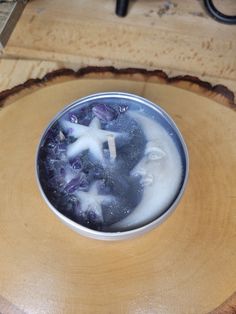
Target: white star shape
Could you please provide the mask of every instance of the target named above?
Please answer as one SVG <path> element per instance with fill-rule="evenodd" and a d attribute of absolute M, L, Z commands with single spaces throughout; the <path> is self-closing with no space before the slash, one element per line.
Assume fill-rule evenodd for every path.
<path fill-rule="evenodd" d="M 95 212 L 98 217 L 103 221 L 102 204 L 110 203 L 115 200 L 114 196 L 108 195 L 100 195 L 97 190 L 96 183 L 94 183 L 91 187 L 88 192 L 80 191 L 75 192 L 76 196 L 79 198 L 81 207 L 81 211 L 84 213 L 91 210 Z"/>
<path fill-rule="evenodd" d="M 83 151 L 88 149 L 98 160 L 103 160 L 103 143 L 108 141 L 108 137 L 112 135 L 115 138 L 121 135 L 121 133 L 104 130 L 101 129 L 101 125 L 99 120 L 96 116 L 87 127 L 86 126 L 79 124 L 72 123 L 68 121 L 63 121 L 62 125 L 65 130 L 70 130 L 71 132 L 70 134 L 77 138 L 75 142 L 69 145 L 67 151 L 67 155 L 70 159 L 74 157 Z"/>

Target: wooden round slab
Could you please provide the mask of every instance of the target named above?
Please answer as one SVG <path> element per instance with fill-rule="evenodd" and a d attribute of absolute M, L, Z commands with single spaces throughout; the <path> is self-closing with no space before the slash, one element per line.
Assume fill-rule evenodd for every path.
<path fill-rule="evenodd" d="M 226 94 L 222 94 L 193 82 L 181 81 L 171 82 L 157 74 L 101 71 L 78 75 L 66 72 L 49 76 L 42 81 L 30 82 L 9 92 L 2 93 L 2 108 L 0 112 L 0 245 L 0 296 L 1 312 L 6 313 L 117 313 L 206 313 L 213 310 L 236 290 L 236 146 L 235 140 L 236 128 L 236 115 L 233 102 Z M 135 239 L 119 242 L 104 242 L 85 238 L 67 228 L 51 212 L 40 195 L 35 178 L 35 155 L 40 136 L 48 123 L 59 110 L 76 99 L 92 93 L 107 91 L 120 91 L 138 94 L 160 105 L 168 112 L 178 125 L 187 143 L 190 156 L 190 176 L 185 194 L 176 210 L 169 219 L 153 231 Z M 225 104 L 219 104 L 214 100 L 199 95 L 200 92 L 212 97 Z M 219 309 L 214 313 L 225 313 Z M 14 96 L 5 98 L 16 91 Z M 183 89 L 193 89 L 195 93 Z M 231 310 L 234 305 L 231 299 Z"/>

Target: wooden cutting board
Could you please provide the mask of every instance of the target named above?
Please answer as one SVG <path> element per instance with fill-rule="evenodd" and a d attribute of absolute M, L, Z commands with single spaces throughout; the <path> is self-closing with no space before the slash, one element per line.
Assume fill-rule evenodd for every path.
<path fill-rule="evenodd" d="M 2 108 L 0 112 L 0 249 L 0 312 L 7 313 L 166 313 L 208 313 L 218 306 L 236 290 L 236 125 L 236 114 L 233 96 L 226 88 L 219 86 L 214 88 L 207 84 L 190 77 L 181 77 L 170 80 L 160 71 L 148 72 L 144 70 L 117 70 L 110 68 L 87 68 L 75 73 L 69 70 L 63 70 L 48 74 L 43 80 L 30 81 L 9 91 L 0 94 Z M 44 128 L 56 113 L 72 101 L 88 94 L 107 91 L 120 91 L 138 94 L 160 105 L 168 112 L 178 125 L 187 143 L 190 156 L 190 177 L 184 197 L 171 217 L 159 227 L 143 236 L 135 239 L 119 242 L 104 242 L 85 238 L 65 227 L 51 212 L 41 197 L 36 185 L 34 165 L 36 148 Z M 234 298 L 213 313 L 235 313 L 236 302 Z"/>

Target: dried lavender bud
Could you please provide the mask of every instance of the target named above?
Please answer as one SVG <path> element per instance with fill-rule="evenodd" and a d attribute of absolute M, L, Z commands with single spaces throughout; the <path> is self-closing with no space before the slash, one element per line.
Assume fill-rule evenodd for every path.
<path fill-rule="evenodd" d="M 75 214 L 76 214 L 80 207 L 80 205 L 78 199 L 73 194 L 71 195 L 64 195 L 61 199 L 61 205 L 64 211 L 68 213 Z"/>
<path fill-rule="evenodd" d="M 77 177 L 73 178 L 65 187 L 65 192 L 70 194 L 75 192 L 77 189 L 80 190 L 86 190 L 88 188 L 88 184 L 89 184 L 85 174 L 82 172 L 80 172 Z"/>
<path fill-rule="evenodd" d="M 64 177 L 59 175 L 55 175 L 57 176 L 54 176 L 50 179 L 48 180 L 47 184 L 49 188 L 52 188 L 58 191 L 62 191 L 64 187 L 65 184 Z"/>
<path fill-rule="evenodd" d="M 70 159 L 70 164 L 73 169 L 77 170 L 81 170 L 82 168 L 82 163 L 79 157 L 77 157 L 73 159 L 71 161 Z"/>
<path fill-rule="evenodd" d="M 91 209 L 87 212 L 86 223 L 90 228 L 97 230 L 101 229 L 102 223 L 101 217 L 100 217 L 95 213 L 93 209 Z"/>
<path fill-rule="evenodd" d="M 58 154 L 62 152 L 66 152 L 67 146 L 65 142 L 61 143 L 59 143 L 59 144 L 55 146 L 55 154 Z"/>
<path fill-rule="evenodd" d="M 105 121 L 106 122 L 112 121 L 112 120 L 116 119 L 118 115 L 117 111 L 113 108 L 105 104 L 97 104 L 93 106 L 92 110 L 95 115 L 96 116 L 101 120 Z"/>
<path fill-rule="evenodd" d="M 47 147 L 47 148 L 51 150 L 55 149 L 55 148 L 57 144 L 56 142 L 48 142 Z"/>

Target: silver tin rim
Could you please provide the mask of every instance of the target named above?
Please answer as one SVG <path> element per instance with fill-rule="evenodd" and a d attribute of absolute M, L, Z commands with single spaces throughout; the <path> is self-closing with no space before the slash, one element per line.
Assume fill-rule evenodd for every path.
<path fill-rule="evenodd" d="M 187 146 L 179 129 L 171 117 L 158 105 L 142 97 L 133 94 L 121 92 L 105 92 L 103 93 L 96 93 L 79 99 L 64 107 L 61 111 L 57 113 L 44 130 L 39 142 L 36 153 L 35 164 L 36 179 L 39 190 L 43 198 L 48 206 L 57 217 L 65 224 L 73 230 L 87 237 L 102 240 L 120 240 L 132 238 L 152 230 L 166 220 L 174 211 L 181 199 L 185 190 L 189 174 L 189 156 Z M 93 230 L 83 226 L 68 218 L 58 211 L 49 201 L 43 190 L 39 179 L 38 168 L 38 156 L 42 141 L 54 122 L 60 118 L 65 112 L 82 103 L 89 101 L 97 100 L 101 98 L 108 98 L 113 97 L 136 101 L 153 109 L 158 111 L 171 125 L 176 133 L 181 143 L 183 150 L 186 163 L 185 175 L 180 189 L 175 199 L 169 208 L 160 216 L 151 222 L 143 226 L 131 230 L 118 232 L 105 232 Z"/>

